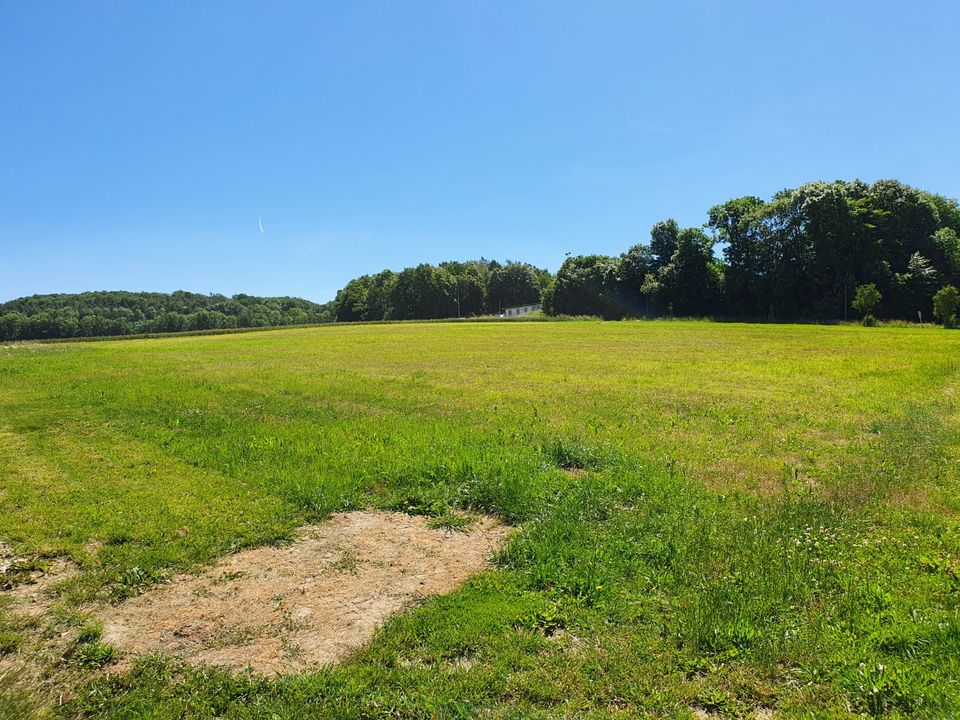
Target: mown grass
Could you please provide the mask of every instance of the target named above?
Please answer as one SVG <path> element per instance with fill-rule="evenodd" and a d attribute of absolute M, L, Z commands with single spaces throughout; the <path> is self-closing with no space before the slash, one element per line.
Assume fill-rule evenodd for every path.
<path fill-rule="evenodd" d="M 490 573 L 391 622 L 349 663 L 302 677 L 270 680 L 191 669 L 163 657 L 141 662 L 128 674 L 101 676 L 95 667 L 111 662 L 114 651 L 74 620 L 83 639 L 64 661 L 67 699 L 62 707 L 46 708 L 0 679 L 0 715 L 33 706 L 64 717 L 570 717 L 689 716 L 695 710 L 736 717 L 771 708 L 783 716 L 947 716 L 960 713 L 960 534 L 958 530 L 958 337 L 934 329 L 735 325 L 730 323 L 572 323 L 375 325 L 109 343 L 0 348 L 0 537 L 31 558 L 68 553 L 84 570 L 63 588 L 63 614 L 94 598 L 119 599 L 236 548 L 284 539 L 299 524 L 344 508 L 379 507 L 430 515 L 438 525 L 464 522 L 453 510 L 493 513 L 520 527 Z M 0 626 L 11 638 L 21 631 L 9 617 Z"/>

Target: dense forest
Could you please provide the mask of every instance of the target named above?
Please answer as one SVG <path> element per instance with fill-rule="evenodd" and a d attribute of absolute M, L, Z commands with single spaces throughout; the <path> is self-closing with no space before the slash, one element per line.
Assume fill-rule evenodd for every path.
<path fill-rule="evenodd" d="M 888 179 L 870 185 L 860 181 L 815 182 L 779 192 L 769 202 L 753 196 L 734 199 L 709 209 L 704 226 L 684 229 L 671 219 L 653 226 L 649 242 L 635 245 L 618 257 L 595 255 L 567 257 L 555 276 L 526 264 L 479 261 L 416 266 L 397 273 L 388 270 L 353 280 L 336 295 L 337 320 L 362 320 L 453 317 L 495 313 L 501 308 L 540 301 L 549 314 L 594 315 L 610 319 L 630 317 L 695 316 L 781 320 L 799 319 L 832 320 L 848 318 L 858 288 L 873 286 L 877 293 L 873 312 L 884 319 L 931 319 L 934 295 L 944 286 L 960 284 L 960 208 L 956 201 Z"/>
<path fill-rule="evenodd" d="M 497 314 L 507 307 L 538 303 L 552 315 L 592 315 L 606 318 L 688 316 L 774 320 L 837 320 L 866 314 L 888 319 L 930 319 L 934 312 L 934 296 L 946 286 L 948 308 L 960 282 L 960 207 L 956 201 L 890 179 L 870 184 L 859 181 L 814 182 L 780 192 L 768 201 L 752 196 L 733 199 L 709 209 L 703 227 L 682 228 L 672 219 L 655 223 L 648 242 L 632 246 L 619 256 L 591 255 L 567 257 L 556 274 L 522 262 L 479 260 L 420 265 L 397 272 L 387 270 L 350 280 L 332 302 L 321 305 L 300 299 L 172 293 L 92 292 L 73 295 L 32 296 L 0 304 L 0 340 L 118 335 L 328 322 L 449 318 Z"/>
<path fill-rule="evenodd" d="M 247 327 L 260 327 L 327 322 L 333 320 L 332 303 L 321 305 L 303 299 L 286 297 L 268 298 L 240 294 L 229 297 L 215 294 L 205 295 L 179 291 L 170 294 L 115 291 L 101 291 L 76 294 L 35 295 L 0 304 L 0 340 L 110 336 Z"/>

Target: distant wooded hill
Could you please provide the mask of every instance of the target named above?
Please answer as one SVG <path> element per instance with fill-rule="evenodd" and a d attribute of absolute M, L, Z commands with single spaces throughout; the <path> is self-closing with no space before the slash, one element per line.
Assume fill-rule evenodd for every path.
<path fill-rule="evenodd" d="M 0 304 L 0 340 L 112 336 L 146 333 L 158 333 L 244 327 L 263 327 L 328 322 L 334 319 L 332 303 L 320 304 L 293 297 L 262 297 L 240 294 L 230 297 L 216 294 L 206 295 L 180 291 L 168 294 L 158 293 L 113 291 L 99 291 L 74 294 L 54 294 L 25 297 Z"/>

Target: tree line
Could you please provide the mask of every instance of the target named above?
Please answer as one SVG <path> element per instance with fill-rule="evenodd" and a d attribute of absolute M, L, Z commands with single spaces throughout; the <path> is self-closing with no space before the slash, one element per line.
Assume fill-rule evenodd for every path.
<path fill-rule="evenodd" d="M 540 302 L 548 314 L 589 315 L 612 319 L 631 317 L 687 316 L 777 320 L 840 320 L 848 318 L 858 288 L 872 284 L 878 295 L 871 313 L 889 319 L 929 319 L 934 312 L 933 298 L 942 288 L 960 285 L 960 208 L 957 201 L 889 179 L 870 184 L 859 181 L 814 182 L 779 192 L 767 201 L 751 196 L 733 199 L 710 208 L 703 227 L 682 228 L 672 218 L 654 224 L 648 242 L 636 244 L 619 256 L 589 255 L 567 257 L 555 276 L 526 264 L 485 261 L 416 266 L 397 273 L 388 270 L 352 280 L 336 296 L 337 320 L 440 318 L 496 313 L 504 307 Z"/>
<path fill-rule="evenodd" d="M 387 269 L 373 275 L 366 275 L 353 279 L 337 293 L 334 303 L 337 321 L 401 320 L 467 317 L 498 313 L 505 308 L 538 303 L 552 285 L 553 277 L 549 271 L 524 263 L 508 261 L 504 264 L 481 258 L 480 260 L 443 262 L 438 265 L 422 264 L 397 272 Z"/>
<path fill-rule="evenodd" d="M 70 295 L 37 295 L 0 304 L 0 340 L 118 335 L 343 321 L 436 319 L 496 314 L 509 307 L 541 303 L 546 314 L 611 318 L 685 316 L 772 320 L 838 320 L 856 316 L 912 320 L 937 317 L 947 324 L 954 323 L 960 274 L 960 208 L 957 201 L 889 179 L 870 184 L 857 181 L 813 182 L 777 193 L 769 200 L 747 195 L 709 208 L 704 226 L 684 228 L 671 218 L 654 224 L 647 242 L 637 243 L 618 256 L 586 255 L 567 257 L 555 275 L 527 263 L 484 259 L 423 264 L 396 272 L 389 269 L 350 280 L 329 304 L 317 304 L 300 298 L 206 295 L 178 291 L 174 293 L 93 292 Z"/>
<path fill-rule="evenodd" d="M 75 294 L 34 295 L 0 304 L 0 340 L 11 340 L 111 336 L 247 327 L 260 327 L 329 322 L 334 318 L 332 303 L 320 304 L 293 297 L 262 297 L 240 294 L 231 297 L 215 294 L 207 295 L 178 291 L 169 294 L 119 291 L 101 291 Z"/>

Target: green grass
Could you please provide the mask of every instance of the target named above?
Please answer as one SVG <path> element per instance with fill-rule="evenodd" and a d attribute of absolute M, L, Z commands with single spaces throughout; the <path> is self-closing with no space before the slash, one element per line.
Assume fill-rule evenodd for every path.
<path fill-rule="evenodd" d="M 735 717 L 771 708 L 783 716 L 948 716 L 960 713 L 959 336 L 928 328 L 584 321 L 564 323 L 409 324 L 313 328 L 232 335 L 0 348 L 0 538 L 31 559 L 69 554 L 83 570 L 62 588 L 61 613 L 84 638 L 50 675 L 68 699 L 52 709 L 0 678 L 0 710 L 33 706 L 55 717 L 126 718 L 475 717 L 688 717 L 694 709 Z M 237 548 L 282 540 L 298 525 L 340 509 L 382 507 L 431 516 L 435 526 L 461 529 L 465 511 L 493 513 L 520 527 L 492 570 L 457 592 L 395 618 L 350 663 L 301 677 L 271 680 L 190 669 L 164 657 L 141 661 L 127 675 L 100 675 L 115 653 L 74 614 L 92 599 L 118 599 Z M 10 653 L 30 651 L 0 606 L 0 629 Z"/>

